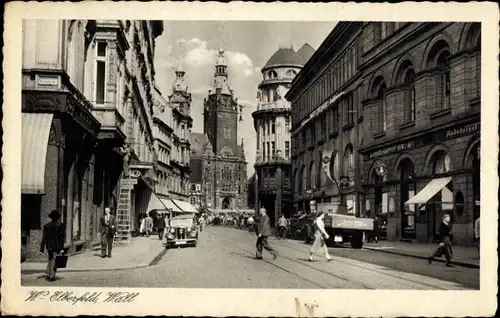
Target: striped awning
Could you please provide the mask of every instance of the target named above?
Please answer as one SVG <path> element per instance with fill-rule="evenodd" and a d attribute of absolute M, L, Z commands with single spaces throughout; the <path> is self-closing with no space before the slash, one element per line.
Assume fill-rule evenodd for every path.
<path fill-rule="evenodd" d="M 198 213 L 198 210 L 192 206 L 189 202 L 180 200 L 173 199 L 173 201 L 183 212 L 194 213 Z"/>
<path fill-rule="evenodd" d="M 149 212 L 153 210 L 166 210 L 167 208 L 160 198 L 153 192 L 151 192 L 151 194 L 148 205 L 147 210 L 147 212 Z"/>
<path fill-rule="evenodd" d="M 172 212 L 183 212 L 178 206 L 174 204 L 172 200 L 170 199 L 161 198 L 162 203 L 166 206 L 167 209 L 172 210 Z"/>
<path fill-rule="evenodd" d="M 25 194 L 45 194 L 44 181 L 46 163 L 47 149 L 52 122 L 53 118 L 53 114 L 22 113 L 22 118 L 21 155 L 22 159 L 21 166 L 21 191 Z"/>

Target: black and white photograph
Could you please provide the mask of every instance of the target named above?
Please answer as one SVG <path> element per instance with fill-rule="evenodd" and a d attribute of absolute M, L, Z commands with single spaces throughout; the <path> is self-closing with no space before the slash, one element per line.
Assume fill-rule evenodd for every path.
<path fill-rule="evenodd" d="M 2 302 L 3 311 L 14 314 L 89 314 L 285 316 L 364 316 L 377 314 L 364 306 L 392 306 L 401 297 L 400 309 L 378 308 L 377 315 L 483 315 L 495 312 L 498 171 L 498 122 L 498 47 L 484 44 L 485 36 L 498 43 L 498 14 L 489 14 L 496 6 L 486 3 L 466 18 L 470 6 L 435 4 L 444 14 L 425 15 L 434 4 L 429 3 L 403 19 L 391 11 L 373 3 L 372 9 L 355 4 L 322 4 L 323 15 L 313 15 L 319 8 L 298 4 L 274 4 L 156 3 L 157 12 L 139 4 L 106 3 L 110 11 L 94 12 L 95 4 L 81 4 L 67 12 L 63 3 L 45 16 L 15 5 L 6 13 L 23 12 L 6 25 L 5 48 L 18 46 L 17 54 L 6 55 L 4 86 L 9 90 L 4 104 L 3 191 L 7 196 L 2 237 L 9 237 L 9 247 L 3 242 L 2 279 L 16 277 L 7 287 L 13 299 Z M 197 9 L 181 20 L 175 12 L 186 12 Z M 218 12 L 213 18 L 202 11 L 212 5 L 211 12 Z M 13 59 L 20 68 L 6 68 Z M 380 15 L 365 15 L 376 8 Z M 36 5 L 50 11 L 50 5 Z"/>

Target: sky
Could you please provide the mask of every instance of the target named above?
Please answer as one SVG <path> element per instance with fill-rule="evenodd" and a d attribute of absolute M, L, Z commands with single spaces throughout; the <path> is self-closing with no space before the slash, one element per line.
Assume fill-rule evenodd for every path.
<path fill-rule="evenodd" d="M 228 64 L 229 81 L 232 85 L 239 104 L 243 105 L 243 121 L 238 123 L 238 143 L 243 139 L 246 159 L 248 163 L 247 176 L 250 177 L 254 172 L 256 142 L 252 114 L 256 109 L 257 103 L 257 86 L 262 80 L 261 69 L 272 55 L 281 47 L 292 47 L 297 51 L 303 44 L 308 43 L 316 50 L 332 30 L 337 22 L 296 22 L 240 21 L 164 21 L 164 33 L 156 39 L 155 58 L 155 83 L 165 97 L 171 94 L 172 86 L 175 76 L 174 72 L 181 59 L 183 68 L 186 73 L 185 80 L 192 95 L 191 114 L 193 121 L 193 127 L 192 132 L 203 133 L 203 99 L 207 97 L 209 88 L 213 80 L 214 68 L 219 48 L 223 47 Z"/>

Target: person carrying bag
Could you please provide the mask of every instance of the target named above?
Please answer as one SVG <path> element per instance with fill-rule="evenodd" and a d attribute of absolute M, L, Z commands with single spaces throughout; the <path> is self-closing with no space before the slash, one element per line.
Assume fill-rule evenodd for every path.
<path fill-rule="evenodd" d="M 67 256 L 63 256 L 64 250 L 64 244 L 65 236 L 64 227 L 61 221 L 61 215 L 57 210 L 53 210 L 49 215 L 51 221 L 45 225 L 44 224 L 40 249 L 40 253 L 43 254 L 46 248 L 48 255 L 48 262 L 46 270 L 47 278 L 48 281 L 55 281 L 57 268 L 66 268 Z"/>

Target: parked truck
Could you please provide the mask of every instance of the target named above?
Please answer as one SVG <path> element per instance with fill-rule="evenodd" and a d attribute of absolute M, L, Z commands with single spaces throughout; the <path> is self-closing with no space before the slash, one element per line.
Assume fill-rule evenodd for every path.
<path fill-rule="evenodd" d="M 361 249 L 363 244 L 366 233 L 373 231 L 373 219 L 369 218 L 360 218 L 349 212 L 347 206 L 336 203 L 316 203 L 316 211 L 322 211 L 325 213 L 324 222 L 326 231 L 330 237 L 328 245 L 339 243 L 350 243 L 351 247 L 357 249 Z M 301 223 L 302 228 L 299 234 L 305 241 L 307 243 L 314 240 L 314 231 L 313 216 L 307 216 Z"/>

